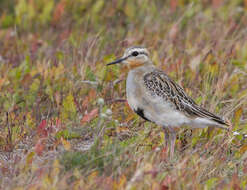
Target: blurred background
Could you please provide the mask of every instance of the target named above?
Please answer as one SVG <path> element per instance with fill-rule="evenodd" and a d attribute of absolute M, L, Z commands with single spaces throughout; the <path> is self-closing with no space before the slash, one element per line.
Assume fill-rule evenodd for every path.
<path fill-rule="evenodd" d="M 247 130 L 247 0 L 241 0 L 152 0 L 108 0 L 0 0 L 0 188 L 5 189 L 64 189 L 72 187 L 79 189 L 218 189 L 229 188 L 238 189 L 245 188 L 247 183 L 247 148 L 245 135 Z M 173 79 L 182 86 L 189 95 L 193 97 L 198 104 L 217 114 L 229 119 L 232 123 L 232 129 L 237 132 L 234 137 L 221 130 L 204 129 L 188 130 L 188 128 L 180 129 L 176 144 L 176 157 L 173 162 L 169 161 L 164 144 L 164 134 L 158 126 L 145 122 L 133 113 L 126 102 L 125 87 L 126 69 L 118 66 L 104 67 L 107 63 L 122 55 L 126 47 L 140 45 L 148 47 L 155 65 L 163 70 Z"/>

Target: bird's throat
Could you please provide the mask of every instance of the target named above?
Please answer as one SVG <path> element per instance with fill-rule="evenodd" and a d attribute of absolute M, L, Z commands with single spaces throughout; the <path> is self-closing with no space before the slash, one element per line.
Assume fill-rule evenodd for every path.
<path fill-rule="evenodd" d="M 139 61 L 130 61 L 128 64 L 128 69 L 131 70 L 144 65 L 144 63 Z"/>

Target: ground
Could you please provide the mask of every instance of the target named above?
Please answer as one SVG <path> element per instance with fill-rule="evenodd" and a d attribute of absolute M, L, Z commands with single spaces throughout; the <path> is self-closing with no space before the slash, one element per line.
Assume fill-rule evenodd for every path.
<path fill-rule="evenodd" d="M 0 158 L 0 189 L 163 189 L 246 189 L 247 182 L 247 100 L 247 2 L 243 0 L 232 1 L 216 0 L 211 1 L 173 0 L 164 2 L 160 0 L 150 1 L 146 0 L 128 1 L 78 0 L 73 1 L 63 0 L 52 1 L 48 0 L 23 0 L 13 1 L 1 0 L 0 5 Z M 195 129 L 185 126 L 178 130 L 174 159 L 170 159 L 165 144 L 164 134 L 160 126 L 144 121 L 131 111 L 126 101 L 125 84 L 127 70 L 119 66 L 105 67 L 106 64 L 121 56 L 126 48 L 134 45 L 143 45 L 149 49 L 154 64 L 165 71 L 168 75 L 184 88 L 187 93 L 200 105 L 212 112 L 229 120 L 232 124 L 229 131 L 213 128 Z"/>

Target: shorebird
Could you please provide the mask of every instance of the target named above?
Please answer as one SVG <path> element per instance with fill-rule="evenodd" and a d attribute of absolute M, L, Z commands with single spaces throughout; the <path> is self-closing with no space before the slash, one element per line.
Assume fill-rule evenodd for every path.
<path fill-rule="evenodd" d="M 172 158 L 174 154 L 176 135 L 175 129 L 185 125 L 194 128 L 204 128 L 209 126 L 227 129 L 228 124 L 225 120 L 218 116 L 197 105 L 191 97 L 187 95 L 183 88 L 177 84 L 162 70 L 156 68 L 149 57 L 150 53 L 146 48 L 140 47 L 131 47 L 126 49 L 123 56 L 119 59 L 106 65 L 111 65 L 121 63 L 126 65 L 129 71 L 128 73 L 126 85 L 127 101 L 132 110 L 145 120 L 152 122 L 163 127 L 165 135 L 165 140 L 167 145 L 169 144 L 170 157 Z"/>

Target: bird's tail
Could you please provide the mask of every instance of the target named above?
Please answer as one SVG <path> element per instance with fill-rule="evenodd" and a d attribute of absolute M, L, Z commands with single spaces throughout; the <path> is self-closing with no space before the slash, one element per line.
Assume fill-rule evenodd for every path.
<path fill-rule="evenodd" d="M 227 119 L 221 119 L 220 123 L 218 120 L 213 120 L 212 118 L 211 122 L 212 120 L 215 124 L 216 125 L 212 124 L 211 126 L 227 130 L 227 131 L 231 131 L 232 127 L 232 126 L 231 122 Z"/>
<path fill-rule="evenodd" d="M 208 111 L 201 107 L 199 108 L 201 116 L 207 119 L 212 122 L 209 122 L 209 125 L 212 126 L 224 129 L 229 130 L 230 127 L 231 129 L 231 122 L 229 120 L 225 119 L 222 118 Z"/>

